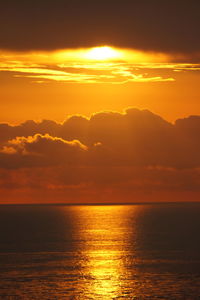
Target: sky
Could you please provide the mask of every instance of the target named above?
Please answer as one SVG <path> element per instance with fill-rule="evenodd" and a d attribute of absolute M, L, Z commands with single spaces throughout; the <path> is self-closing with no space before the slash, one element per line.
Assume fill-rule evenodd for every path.
<path fill-rule="evenodd" d="M 0 189 L 1 194 L 0 203 L 79 203 L 169 201 L 198 201 L 200 193 L 200 144 L 198 140 L 200 132 L 200 92 L 199 88 L 200 70 L 200 3 L 196 1 L 134 1 L 82 1 L 78 0 L 70 1 L 16 1 L 8 0 L 1 3 L 0 18 Z"/>

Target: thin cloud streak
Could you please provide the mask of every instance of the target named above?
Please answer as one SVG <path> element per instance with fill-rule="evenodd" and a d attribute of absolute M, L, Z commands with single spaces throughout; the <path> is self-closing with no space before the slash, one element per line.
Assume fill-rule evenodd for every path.
<path fill-rule="evenodd" d="M 128 51 L 129 55 L 125 56 L 123 60 L 119 61 L 118 60 L 102 61 L 86 59 L 82 52 L 86 54 L 88 50 L 73 50 L 67 51 L 68 50 L 59 52 L 31 53 L 1 53 L 0 72 L 7 72 L 11 73 L 13 77 L 20 78 L 30 78 L 36 83 L 47 83 L 50 81 L 76 83 L 99 83 L 122 84 L 130 82 L 172 82 L 176 80 L 176 76 L 174 72 L 191 71 L 200 71 L 200 65 L 192 63 L 178 63 L 166 62 L 167 57 L 161 56 L 155 59 L 156 54 L 140 53 L 134 56 L 134 52 Z M 133 56 L 136 61 L 132 61 L 132 56 Z M 160 58 L 161 62 L 157 62 Z M 163 76 L 163 71 L 165 72 Z"/>

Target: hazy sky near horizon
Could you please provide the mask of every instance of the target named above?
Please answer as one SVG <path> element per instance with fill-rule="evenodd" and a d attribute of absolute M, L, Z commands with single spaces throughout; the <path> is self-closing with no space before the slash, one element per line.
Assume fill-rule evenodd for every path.
<path fill-rule="evenodd" d="M 12 201 L 12 194 L 17 195 L 17 201 L 34 201 L 48 195 L 54 201 L 73 198 L 77 201 L 81 198 L 90 201 L 99 195 L 99 191 L 105 191 L 102 202 L 109 197 L 121 200 L 125 194 L 143 199 L 154 199 L 153 193 L 157 193 L 159 199 L 166 200 L 169 193 L 174 200 L 177 193 L 181 197 L 196 199 L 196 194 L 199 194 L 199 161 L 200 145 L 198 141 L 199 134 L 200 96 L 199 82 L 200 78 L 200 1 L 133 1 L 89 1 L 63 1 L 18 1 L 8 0 L 1 3 L 0 20 L 0 161 L 0 187 L 6 201 Z"/>

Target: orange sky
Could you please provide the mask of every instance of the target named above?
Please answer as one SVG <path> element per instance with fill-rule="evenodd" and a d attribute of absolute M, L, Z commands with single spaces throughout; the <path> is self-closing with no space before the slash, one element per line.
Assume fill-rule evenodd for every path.
<path fill-rule="evenodd" d="M 102 59 L 101 55 L 95 59 L 94 55 L 90 57 L 90 49 L 53 51 L 49 52 L 1 52 L 0 77 L 0 96 L 2 100 L 0 104 L 0 118 L 1 122 L 19 123 L 29 119 L 39 120 L 44 119 L 52 119 L 60 122 L 64 120 L 68 114 L 75 114 L 79 113 L 88 116 L 95 112 L 103 110 L 113 110 L 122 111 L 125 107 L 134 106 L 142 109 L 146 108 L 161 115 L 169 121 L 173 121 L 177 118 L 200 113 L 199 98 L 200 94 L 199 87 L 199 64 L 188 63 L 187 60 L 177 55 L 173 55 L 131 50 L 109 48 L 120 56 Z"/>
<path fill-rule="evenodd" d="M 200 127 L 199 83 L 200 71 L 200 64 L 191 62 L 186 56 L 178 54 L 145 51 L 101 46 L 101 47 L 47 51 L 13 51 L 1 50 L 0 55 L 0 96 L 2 100 L 0 104 L 0 181 L 1 203 L 82 203 L 170 201 L 198 201 L 200 194 L 200 145 L 199 141 Z"/>

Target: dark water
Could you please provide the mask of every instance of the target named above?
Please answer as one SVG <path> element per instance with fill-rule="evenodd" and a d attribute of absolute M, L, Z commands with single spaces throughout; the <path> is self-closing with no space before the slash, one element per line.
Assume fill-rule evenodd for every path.
<path fill-rule="evenodd" d="M 0 206 L 0 299 L 139 299 L 200 299 L 200 204 L 185 204 L 136 205 L 128 206 Z"/>

